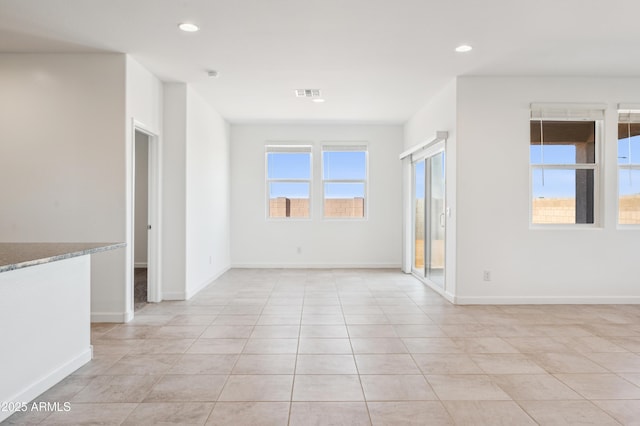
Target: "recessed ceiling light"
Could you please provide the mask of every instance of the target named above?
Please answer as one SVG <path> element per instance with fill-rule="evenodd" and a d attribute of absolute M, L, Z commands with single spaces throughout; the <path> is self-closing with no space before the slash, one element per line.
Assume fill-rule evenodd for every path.
<path fill-rule="evenodd" d="M 178 26 L 179 29 L 186 32 L 195 32 L 199 30 L 199 28 L 197 25 L 190 23 L 180 23 Z"/>
<path fill-rule="evenodd" d="M 468 52 L 472 50 L 472 47 L 468 45 L 461 45 L 455 48 L 456 53 L 457 52 Z"/>
<path fill-rule="evenodd" d="M 325 102 L 325 99 L 321 98 L 315 98 L 311 100 L 316 103 L 321 103 Z"/>

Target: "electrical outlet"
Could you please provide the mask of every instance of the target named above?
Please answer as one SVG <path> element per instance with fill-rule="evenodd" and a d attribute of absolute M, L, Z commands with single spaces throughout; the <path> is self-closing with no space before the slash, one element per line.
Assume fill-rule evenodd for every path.
<path fill-rule="evenodd" d="M 302 254 L 302 247 L 298 246 L 297 249 L 297 254 Z"/>
<path fill-rule="evenodd" d="M 209 264 L 212 264 L 212 256 L 209 256 Z"/>
<path fill-rule="evenodd" d="M 487 270 L 483 271 L 483 280 L 489 282 L 487 281 L 491 281 L 491 271 Z"/>

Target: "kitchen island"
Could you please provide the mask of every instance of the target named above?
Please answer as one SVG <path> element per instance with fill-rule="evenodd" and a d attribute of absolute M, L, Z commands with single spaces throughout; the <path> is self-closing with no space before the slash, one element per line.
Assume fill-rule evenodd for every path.
<path fill-rule="evenodd" d="M 93 355 L 90 340 L 90 254 L 125 247 L 123 243 L 0 243 L 0 404 L 9 407 L 29 402 L 89 361 Z M 1 410 L 0 421 L 14 413 L 9 410 Z"/>

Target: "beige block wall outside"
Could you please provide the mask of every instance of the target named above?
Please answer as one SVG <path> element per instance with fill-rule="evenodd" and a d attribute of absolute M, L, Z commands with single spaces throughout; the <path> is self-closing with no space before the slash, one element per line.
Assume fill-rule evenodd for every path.
<path fill-rule="evenodd" d="M 273 218 L 288 217 L 290 213 L 290 200 L 281 196 L 280 198 L 270 199 L 269 212 L 269 216 Z"/>
<path fill-rule="evenodd" d="M 424 235 L 425 231 L 425 225 L 424 227 L 425 217 L 425 202 L 424 198 L 416 200 L 415 209 L 415 235 Z"/>
<path fill-rule="evenodd" d="M 575 223 L 575 198 L 545 198 L 543 199 L 534 199 L 532 217 L 533 223 L 544 224 L 571 224 Z M 619 223 L 624 224 L 640 224 L 640 193 L 634 195 L 624 196 L 620 197 L 619 206 Z"/>
<path fill-rule="evenodd" d="M 309 199 L 290 199 L 290 203 L 291 208 L 290 213 L 290 217 L 297 218 L 308 218 L 309 214 L 310 206 Z"/>
<path fill-rule="evenodd" d="M 333 217 L 337 218 L 342 217 L 360 218 L 364 217 L 364 198 L 352 198 L 350 199 L 325 199 L 324 206 L 324 217 Z"/>
<path fill-rule="evenodd" d="M 540 198 L 533 200 L 532 211 L 532 223 L 539 224 L 571 224 L 575 223 L 575 198 Z"/>
<path fill-rule="evenodd" d="M 624 196 L 620 197 L 619 204 L 619 224 L 640 224 L 640 194 L 636 194 L 634 195 Z"/>
<path fill-rule="evenodd" d="M 299 218 L 304 218 L 309 217 L 310 207 L 309 199 L 290 198 L 280 197 L 281 198 L 270 199 L 270 217 L 275 218 L 282 218 L 286 217 Z M 337 218 L 342 217 L 359 218 L 364 217 L 364 198 L 352 198 L 350 199 L 326 199 L 324 205 L 324 217 L 332 217 Z"/>

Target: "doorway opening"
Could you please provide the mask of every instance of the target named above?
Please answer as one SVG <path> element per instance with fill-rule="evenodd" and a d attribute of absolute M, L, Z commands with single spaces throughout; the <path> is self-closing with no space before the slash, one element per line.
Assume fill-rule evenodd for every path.
<path fill-rule="evenodd" d="M 134 170 L 134 233 L 133 240 L 134 262 L 134 293 L 133 297 L 134 307 L 134 311 L 138 311 L 145 306 L 148 301 L 148 254 L 149 240 L 148 236 L 149 224 L 149 135 L 135 129 L 134 150 L 134 157 L 135 161 Z"/>
<path fill-rule="evenodd" d="M 129 240 L 131 244 L 128 261 L 130 286 L 127 292 L 128 321 L 132 319 L 136 311 L 143 309 L 147 302 L 161 302 L 160 245 L 161 241 L 159 229 L 160 217 L 160 154 L 159 139 L 157 135 L 145 129 L 145 126 L 132 119 L 132 138 L 133 144 L 131 152 L 132 159 L 131 166 L 131 191 Z"/>

